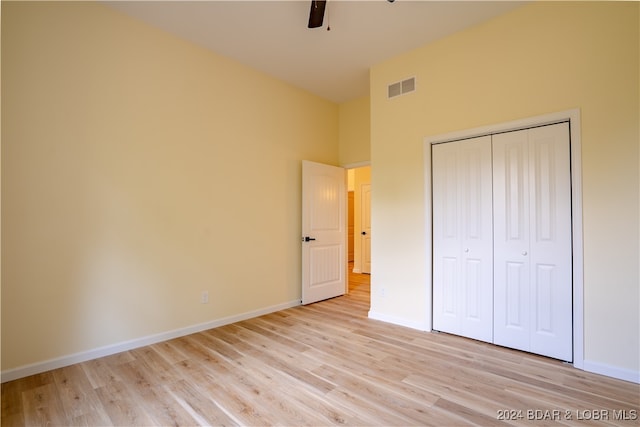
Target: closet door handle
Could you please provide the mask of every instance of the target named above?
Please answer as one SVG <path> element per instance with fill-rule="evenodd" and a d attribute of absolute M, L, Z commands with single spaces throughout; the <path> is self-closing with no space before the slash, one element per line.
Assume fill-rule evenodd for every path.
<path fill-rule="evenodd" d="M 527 251 L 522 251 L 522 255 L 525 256 L 527 255 Z"/>

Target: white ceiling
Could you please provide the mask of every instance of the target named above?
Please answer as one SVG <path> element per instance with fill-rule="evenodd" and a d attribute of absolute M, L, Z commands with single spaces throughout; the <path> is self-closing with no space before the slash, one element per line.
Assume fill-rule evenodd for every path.
<path fill-rule="evenodd" d="M 397 55 L 489 19 L 524 4 L 510 1 L 419 1 L 397 0 L 392 3 L 385 0 L 328 0 L 323 28 L 307 29 L 311 0 L 265 1 L 112 1 L 104 2 L 111 7 L 204 47 L 335 102 L 343 102 L 369 94 L 369 67 Z"/>

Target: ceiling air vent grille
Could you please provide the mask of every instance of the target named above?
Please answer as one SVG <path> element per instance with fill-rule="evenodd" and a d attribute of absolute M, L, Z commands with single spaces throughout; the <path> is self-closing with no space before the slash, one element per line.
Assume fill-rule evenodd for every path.
<path fill-rule="evenodd" d="M 416 86 L 415 83 L 415 77 L 411 77 L 411 78 L 396 82 L 388 85 L 388 97 L 389 99 L 409 93 L 415 91 Z"/>

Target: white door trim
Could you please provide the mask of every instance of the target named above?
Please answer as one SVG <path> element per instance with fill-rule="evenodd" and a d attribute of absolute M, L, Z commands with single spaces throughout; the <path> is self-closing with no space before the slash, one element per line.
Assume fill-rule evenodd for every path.
<path fill-rule="evenodd" d="M 571 169 L 572 249 L 573 263 L 572 267 L 573 279 L 573 366 L 579 369 L 584 369 L 584 318 L 583 232 L 582 211 L 582 174 L 580 109 L 574 109 L 497 124 L 426 137 L 424 141 L 424 171 L 426 238 L 426 272 L 428 279 L 428 288 L 426 294 L 426 314 L 425 323 L 427 330 L 432 330 L 432 244 L 433 238 L 432 233 L 431 146 L 435 144 L 540 126 L 561 122 L 568 121 L 570 126 Z"/>

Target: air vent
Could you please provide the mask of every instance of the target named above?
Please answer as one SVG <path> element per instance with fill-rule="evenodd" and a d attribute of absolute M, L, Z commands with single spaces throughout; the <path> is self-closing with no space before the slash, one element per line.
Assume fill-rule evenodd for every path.
<path fill-rule="evenodd" d="M 415 91 L 415 77 L 411 77 L 413 78 L 406 79 L 402 81 L 393 83 L 388 85 L 388 97 L 389 99 Z"/>

